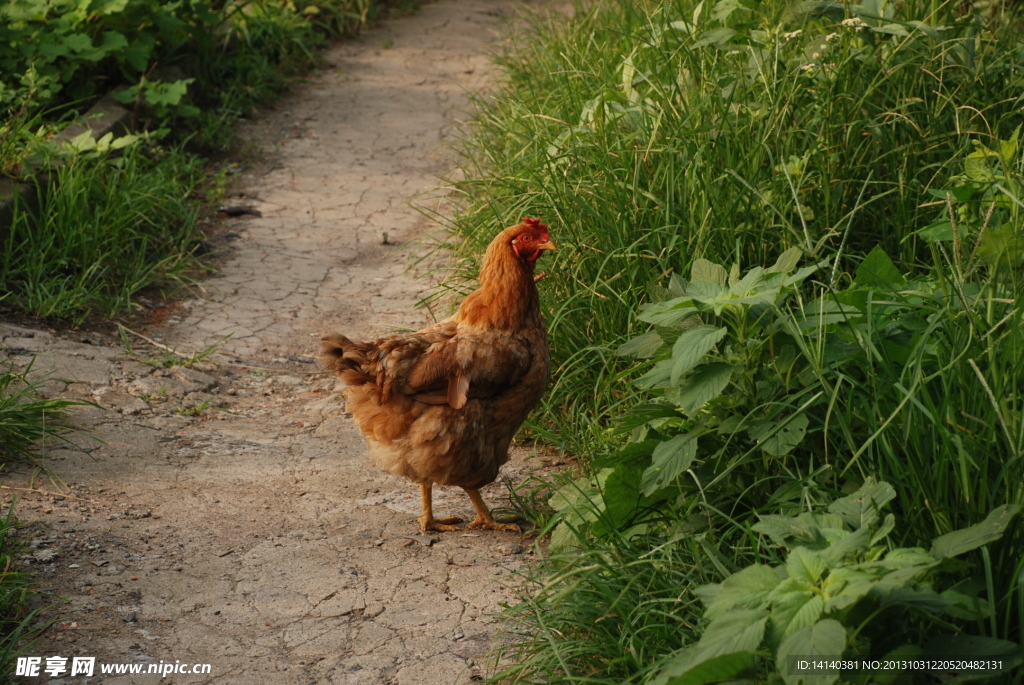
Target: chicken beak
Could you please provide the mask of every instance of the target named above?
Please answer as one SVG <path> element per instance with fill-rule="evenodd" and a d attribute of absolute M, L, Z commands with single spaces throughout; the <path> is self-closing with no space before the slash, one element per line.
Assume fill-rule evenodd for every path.
<path fill-rule="evenodd" d="M 547 241 L 536 245 L 535 249 L 539 251 L 540 250 L 551 250 L 553 251 L 557 249 L 555 245 L 552 241 L 549 240 Z"/>

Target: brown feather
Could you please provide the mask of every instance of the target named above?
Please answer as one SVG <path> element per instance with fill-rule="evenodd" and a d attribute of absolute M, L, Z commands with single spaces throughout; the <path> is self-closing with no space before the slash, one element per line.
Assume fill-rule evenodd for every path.
<path fill-rule="evenodd" d="M 363 343 L 338 334 L 324 337 L 321 361 L 324 368 L 338 373 L 346 387 L 347 407 L 367 439 L 373 461 L 389 472 L 419 482 L 427 481 L 476 489 L 495 480 L 500 465 L 507 461 L 511 439 L 543 393 L 548 381 L 550 357 L 534 279 L 534 262 L 539 252 L 523 254 L 525 242 L 511 243 L 527 232 L 535 244 L 548 241 L 546 230 L 525 223 L 503 230 L 490 245 L 484 257 L 479 278 L 481 287 L 467 297 L 453 317 L 415 333 L 393 335 Z"/>

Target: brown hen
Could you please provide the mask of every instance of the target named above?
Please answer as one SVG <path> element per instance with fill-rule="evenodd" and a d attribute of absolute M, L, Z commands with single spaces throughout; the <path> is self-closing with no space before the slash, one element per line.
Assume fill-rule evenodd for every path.
<path fill-rule="evenodd" d="M 520 530 L 514 525 L 494 520 L 477 489 L 496 480 L 499 467 L 507 461 L 511 439 L 543 394 L 549 378 L 550 354 L 534 276 L 535 263 L 543 251 L 555 249 L 545 225 L 532 218 L 501 232 L 487 249 L 479 276 L 480 288 L 466 297 L 454 316 L 415 333 L 392 335 L 369 342 L 357 342 L 339 334 L 323 338 L 321 361 L 326 369 L 336 371 L 346 385 L 347 407 L 366 438 L 372 460 L 388 472 L 420 483 L 422 494 L 421 530 L 455 530 L 456 518 L 437 520 L 432 516 L 432 484 L 455 485 L 465 489 L 477 512 L 468 528 Z"/>

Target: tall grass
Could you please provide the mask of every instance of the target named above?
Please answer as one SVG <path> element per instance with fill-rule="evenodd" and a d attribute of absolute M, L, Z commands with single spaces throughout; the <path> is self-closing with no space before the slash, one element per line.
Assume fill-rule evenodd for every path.
<path fill-rule="evenodd" d="M 57 399 L 45 399 L 39 396 L 39 387 L 46 378 L 32 380 L 28 377 L 32 374 L 33 362 L 19 372 L 11 362 L 5 368 L 0 365 L 0 468 L 7 461 L 18 461 L 33 464 L 38 464 L 32 448 L 35 443 L 53 437 L 59 437 L 64 432 L 75 429 L 67 419 L 66 411 L 68 407 L 90 403 L 75 400 Z"/>
<path fill-rule="evenodd" d="M 527 570 L 518 604 L 509 610 L 511 621 L 498 643 L 505 645 L 494 652 L 495 682 L 539 683 L 637 683 L 657 672 L 664 658 L 689 642 L 701 616 L 701 606 L 690 590 L 714 578 L 694 563 L 700 545 L 692 540 L 674 540 L 651 548 L 644 542 L 620 538 L 612 543 L 595 545 L 578 554 L 556 556 Z"/>
<path fill-rule="evenodd" d="M 0 286 L 9 293 L 5 302 L 37 316 L 63 318 L 78 324 L 94 313 L 111 317 L 129 309 L 132 296 L 154 283 L 182 277 L 186 270 L 198 266 L 190 255 L 201 237 L 196 228 L 198 204 L 190 197 L 202 179 L 202 162 L 176 149 L 165 150 L 136 143 L 117 159 L 106 155 L 74 157 L 38 182 L 41 205 L 36 213 L 16 206 L 13 223 L 4 242 L 5 259 L 0 264 Z"/>
<path fill-rule="evenodd" d="M 12 537 L 17 524 L 14 514 L 14 502 L 0 517 L 0 678 L 7 680 L 13 677 L 15 659 L 19 651 L 24 648 L 24 640 L 32 638 L 37 631 L 32 628 L 32 622 L 38 619 L 39 609 L 29 610 L 27 605 L 35 594 L 31 588 L 31 574 L 16 569 L 15 559 L 21 548 Z"/>
<path fill-rule="evenodd" d="M 519 663 L 496 673 L 495 682 L 645 682 L 654 674 L 648 665 L 698 638 L 702 627 L 686 588 L 772 558 L 778 550 L 750 530 L 759 515 L 815 510 L 871 476 L 893 484 L 898 525 L 890 544 L 927 547 L 935 537 L 976 523 L 1001 504 L 1021 504 L 1022 384 L 1020 201 L 1021 153 L 1014 141 L 1024 94 L 1018 18 L 1008 3 L 987 17 L 967 11 L 961 3 L 874 1 L 858 4 L 668 0 L 577 5 L 573 19 L 539 13 L 502 59 L 508 75 L 497 96 L 482 102 L 456 188 L 463 202 L 452 227 L 472 253 L 480 253 L 497 228 L 525 216 L 543 216 L 560 248 L 541 287 L 556 368 L 534 430 L 592 463 L 590 474 L 571 486 L 590 498 L 562 496 L 553 545 L 574 527 L 577 550 L 538 570 L 533 593 L 509 613 L 518 642 L 508 655 Z M 750 365 L 701 409 L 666 413 L 672 383 L 643 395 L 660 406 L 644 435 L 655 442 L 694 431 L 697 454 L 657 491 L 640 487 L 652 450 L 637 442 L 624 452 L 609 420 L 641 400 L 631 382 L 643 370 L 613 354 L 623 341 L 652 328 L 636 318 L 643 302 L 677 297 L 698 257 L 743 270 L 769 265 L 793 246 L 823 269 L 770 316 L 760 336 L 734 335 L 709 353 L 716 362 Z M 1023 638 L 1022 530 L 1019 524 L 957 569 L 963 587 L 978 588 L 995 609 L 985 621 L 948 623 L 946 629 L 1018 641 Z M 770 453 L 748 429 L 718 433 L 725 418 L 768 424 L 796 413 L 808 420 L 798 445 Z M 662 620 L 680 634 L 674 644 L 653 630 L 650 643 L 631 641 L 631 624 L 604 630 L 612 605 L 625 607 L 633 625 Z M 887 282 L 856 274 L 876 245 L 894 261 Z M 702 324 L 741 327 L 767 314 L 763 307 L 728 324 L 714 307 L 701 310 Z M 670 353 L 681 329 L 654 325 Z M 649 617 L 639 608 L 648 594 L 666 602 Z M 661 595 L 661 575 L 678 585 Z M 1002 171 L 982 167 L 1001 157 Z M 463 276 L 477 269 L 467 258 Z"/>
<path fill-rule="evenodd" d="M 545 411 L 568 448 L 586 454 L 601 437 L 598 427 L 629 395 L 609 351 L 634 329 L 634 306 L 672 271 L 685 272 L 698 255 L 723 263 L 770 264 L 781 251 L 796 244 L 810 254 L 829 255 L 844 245 L 839 271 L 855 265 L 862 253 L 877 244 L 910 268 L 928 253 L 924 243 L 906 234 L 930 222 L 933 210 L 919 206 L 926 190 L 942 186 L 973 135 L 988 140 L 1012 122 L 1024 91 L 1016 57 L 1021 49 L 1007 23 L 986 26 L 951 3 L 922 3 L 861 5 L 833 14 L 797 13 L 789 3 L 703 3 L 675 0 L 662 3 L 611 2 L 577 6 L 571 25 L 554 14 L 538 15 L 501 60 L 509 75 L 497 96 L 482 103 L 457 188 L 465 202 L 453 226 L 479 252 L 496 229 L 528 214 L 548 219 L 561 250 L 543 287 L 557 370 Z M 859 30 L 843 19 L 856 19 L 868 26 Z"/>

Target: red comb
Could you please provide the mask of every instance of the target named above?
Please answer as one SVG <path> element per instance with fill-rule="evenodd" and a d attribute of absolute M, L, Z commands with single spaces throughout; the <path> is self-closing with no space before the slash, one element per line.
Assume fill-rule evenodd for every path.
<path fill-rule="evenodd" d="M 540 230 L 545 230 L 549 227 L 545 224 L 541 224 L 539 218 L 523 218 L 520 222 L 530 227 Z"/>

